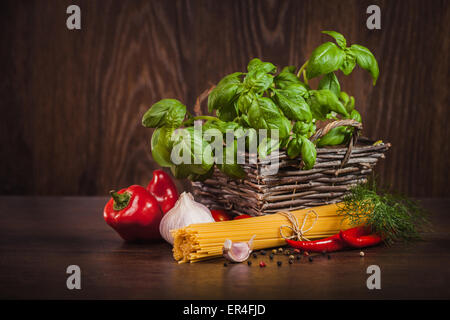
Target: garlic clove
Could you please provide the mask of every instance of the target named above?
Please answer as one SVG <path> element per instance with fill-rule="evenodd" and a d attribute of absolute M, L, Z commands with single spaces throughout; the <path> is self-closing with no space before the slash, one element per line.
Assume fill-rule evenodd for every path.
<path fill-rule="evenodd" d="M 255 238 L 255 234 L 249 241 L 245 242 L 233 242 L 228 239 L 224 242 L 223 249 L 223 256 L 227 259 L 232 262 L 242 262 L 248 259 L 252 251 L 253 239 Z"/>

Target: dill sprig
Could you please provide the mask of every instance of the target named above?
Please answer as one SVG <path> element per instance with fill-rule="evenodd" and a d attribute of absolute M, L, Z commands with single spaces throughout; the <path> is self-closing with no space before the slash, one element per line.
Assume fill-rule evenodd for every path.
<path fill-rule="evenodd" d="M 382 236 L 385 243 L 389 245 L 395 242 L 404 241 L 404 242 L 421 239 L 420 233 L 429 227 L 428 213 L 415 201 L 399 194 L 394 194 L 377 190 L 375 182 L 355 186 L 351 189 L 351 193 L 345 197 L 343 201 L 339 206 L 338 214 L 344 215 L 344 218 L 349 220 L 351 224 L 356 225 L 364 224 L 371 227 L 372 231 Z"/>

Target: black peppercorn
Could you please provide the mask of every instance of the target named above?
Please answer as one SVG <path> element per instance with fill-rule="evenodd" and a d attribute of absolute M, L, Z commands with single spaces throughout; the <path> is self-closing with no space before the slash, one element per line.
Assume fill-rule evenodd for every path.
<path fill-rule="evenodd" d="M 252 258 L 257 258 L 257 254 L 255 253 L 254 252 L 252 256 L 254 257 Z"/>
<path fill-rule="evenodd" d="M 266 251 L 264 250 L 262 250 L 260 251 L 261 255 L 266 255 Z"/>
<path fill-rule="evenodd" d="M 226 262 L 222 265 L 225 267 L 229 266 L 228 265 Z"/>
<path fill-rule="evenodd" d="M 323 250 L 322 253 L 322 255 L 325 255 L 326 254 L 326 250 Z"/>
<path fill-rule="evenodd" d="M 297 255 L 296 259 L 299 260 L 301 259 L 301 255 Z"/>
<path fill-rule="evenodd" d="M 331 259 L 331 255 L 328 255 L 327 258 L 330 259 Z"/>
<path fill-rule="evenodd" d="M 281 261 L 277 261 L 277 265 L 280 266 L 282 265 L 282 262 Z"/>
<path fill-rule="evenodd" d="M 252 263 L 251 261 L 247 261 L 247 263 L 250 267 Z"/>
<path fill-rule="evenodd" d="M 309 257 L 309 262 L 312 262 L 313 260 L 313 258 L 311 257 Z"/>
<path fill-rule="evenodd" d="M 274 257 L 274 256 L 272 253 L 269 257 L 272 261 Z"/>

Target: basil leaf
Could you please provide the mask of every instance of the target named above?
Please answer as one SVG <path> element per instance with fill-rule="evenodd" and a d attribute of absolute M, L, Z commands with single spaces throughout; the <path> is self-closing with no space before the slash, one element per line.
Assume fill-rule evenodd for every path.
<path fill-rule="evenodd" d="M 177 179 L 186 179 L 191 173 L 190 165 L 186 164 L 180 164 L 178 165 L 172 165 L 170 169 L 173 176 Z"/>
<path fill-rule="evenodd" d="M 237 121 L 241 126 L 246 127 L 251 127 L 250 123 L 248 119 L 248 116 L 245 114 L 241 114 L 239 118 L 238 117 Z"/>
<path fill-rule="evenodd" d="M 234 101 L 232 104 L 227 107 L 226 107 L 216 110 L 216 114 L 219 119 L 223 121 L 233 121 L 238 115 L 236 111 L 235 105 Z"/>
<path fill-rule="evenodd" d="M 233 144 L 225 147 L 223 153 L 224 158 L 223 160 L 223 164 L 216 164 L 219 170 L 221 171 L 228 176 L 235 179 L 242 179 L 246 176 L 246 172 L 243 169 L 237 162 L 237 143 L 235 139 Z M 227 151 L 230 150 L 234 153 L 234 158 L 233 163 L 227 163 L 227 159 L 226 154 L 231 151 Z"/>
<path fill-rule="evenodd" d="M 209 112 L 219 109 L 229 109 L 234 108 L 233 103 L 235 101 L 242 90 L 241 77 L 244 73 L 238 72 L 225 76 L 211 92 L 208 97 L 208 108 Z M 230 112 L 229 110 L 224 113 Z"/>
<path fill-rule="evenodd" d="M 338 127 L 331 130 L 324 136 L 318 140 L 317 145 L 318 147 L 331 146 L 343 144 L 346 140 L 348 136 L 345 127 Z"/>
<path fill-rule="evenodd" d="M 281 140 L 289 136 L 291 131 L 292 127 L 291 121 L 284 116 L 282 116 L 280 120 L 278 125 L 279 133 L 279 139 Z"/>
<path fill-rule="evenodd" d="M 371 74 L 373 81 L 373 85 L 375 85 L 379 75 L 379 69 L 378 64 L 374 56 L 369 49 L 363 46 L 354 44 L 350 48 L 351 52 L 355 55 L 356 61 L 360 67 L 366 70 Z"/>
<path fill-rule="evenodd" d="M 349 103 L 350 99 L 347 93 L 343 91 L 341 91 L 339 95 L 339 98 L 342 102 L 345 107 L 348 103 Z"/>
<path fill-rule="evenodd" d="M 280 143 L 280 149 L 286 149 L 288 145 L 288 144 L 290 141 L 290 136 L 283 138 Z"/>
<path fill-rule="evenodd" d="M 352 72 L 356 65 L 356 58 L 354 54 L 353 54 L 351 50 L 346 50 L 345 52 L 345 56 L 344 61 L 340 68 L 340 70 L 345 74 L 343 75 L 348 75 Z"/>
<path fill-rule="evenodd" d="M 216 129 L 220 131 L 220 132 L 224 134 L 228 131 L 233 131 L 239 127 L 239 124 L 235 122 L 227 122 L 219 120 L 211 121 L 209 120 L 203 124 L 203 131 L 205 131 L 211 129 Z"/>
<path fill-rule="evenodd" d="M 350 119 L 352 119 L 361 123 L 362 122 L 362 118 L 360 114 L 357 110 L 353 109 L 350 114 Z"/>
<path fill-rule="evenodd" d="M 253 145 L 253 143 L 257 143 L 258 136 L 256 130 L 252 128 L 246 128 L 242 126 L 240 126 L 235 130 L 234 134 L 236 139 L 244 138 L 245 140 L 245 145 L 247 149 L 248 150 L 249 150 L 251 145 Z"/>
<path fill-rule="evenodd" d="M 311 134 L 315 132 L 315 127 L 314 123 L 310 122 L 308 123 L 299 121 L 294 124 L 293 129 L 292 131 L 296 134 L 306 136 L 308 136 L 308 138 Z"/>
<path fill-rule="evenodd" d="M 258 155 L 260 159 L 264 159 L 274 151 L 280 148 L 281 141 L 278 139 L 273 139 L 269 137 L 266 137 L 259 143 L 258 148 Z"/>
<path fill-rule="evenodd" d="M 194 165 L 190 164 L 181 164 L 177 165 L 172 165 L 170 169 L 173 176 L 177 179 L 188 179 L 192 181 L 203 181 L 213 176 L 214 170 L 214 166 L 211 166 L 210 170 L 207 172 L 203 174 L 194 173 L 193 171 Z"/>
<path fill-rule="evenodd" d="M 338 70 L 341 66 L 344 60 L 345 56 L 345 52 L 334 44 L 330 42 L 326 42 L 315 49 L 312 53 L 306 68 L 306 74 L 308 79 L 311 79 L 320 75 L 329 73 Z"/>
<path fill-rule="evenodd" d="M 347 48 L 346 47 L 346 41 L 345 37 L 341 34 L 335 31 L 322 31 L 322 33 L 332 36 L 336 41 L 339 46 L 343 49 Z"/>
<path fill-rule="evenodd" d="M 281 73 L 285 73 L 283 72 L 290 73 L 295 73 L 295 72 L 297 68 L 296 66 L 286 66 L 282 69 Z"/>
<path fill-rule="evenodd" d="M 309 91 L 310 95 L 308 102 L 311 108 L 313 115 L 316 119 L 322 120 L 326 119 L 326 115 L 331 111 L 334 111 L 347 117 L 349 115 L 343 104 L 339 100 L 336 95 L 326 88 L 321 90 L 313 90 Z"/>
<path fill-rule="evenodd" d="M 212 177 L 214 172 L 214 166 L 212 166 L 210 170 L 205 174 L 202 175 L 190 173 L 191 174 L 188 174 L 187 178 L 192 181 L 204 181 L 207 179 Z"/>
<path fill-rule="evenodd" d="M 262 97 L 254 100 L 248 111 L 248 119 L 251 125 L 255 129 L 266 129 L 270 131 L 275 129 L 279 131 L 279 138 L 282 139 L 290 134 L 290 121 L 282 114 L 278 108 L 271 99 L 266 97 Z"/>
<path fill-rule="evenodd" d="M 310 108 L 302 96 L 306 90 L 303 86 L 299 85 L 291 85 L 282 90 L 274 90 L 274 99 L 277 103 L 280 108 L 288 119 L 296 121 L 308 121 L 308 122 L 312 120 L 312 116 Z"/>
<path fill-rule="evenodd" d="M 171 158 L 171 154 L 170 137 L 173 131 L 172 128 L 163 127 L 161 128 L 157 128 L 153 133 L 151 140 L 151 150 L 153 159 L 162 167 L 168 167 L 172 166 Z"/>
<path fill-rule="evenodd" d="M 292 67 L 285 67 L 274 79 L 275 84 L 277 88 L 285 89 L 288 86 L 295 84 L 303 85 L 306 90 L 306 87 L 294 73 L 295 72 L 295 68 L 294 66 Z"/>
<path fill-rule="evenodd" d="M 310 140 L 303 136 L 300 137 L 300 138 L 302 142 L 301 148 L 302 160 L 306 166 L 303 168 L 307 170 L 312 169 L 316 161 L 317 152 L 314 143 L 310 141 Z"/>
<path fill-rule="evenodd" d="M 247 70 L 250 72 L 254 70 L 260 70 L 266 73 L 271 73 L 276 72 L 277 68 L 276 66 L 269 62 L 263 62 L 259 59 L 257 58 L 253 58 L 249 63 L 247 67 Z"/>
<path fill-rule="evenodd" d="M 249 72 L 245 78 L 244 79 L 244 84 L 247 89 L 247 90 L 251 90 L 256 93 L 261 93 L 265 91 L 272 85 L 273 81 L 273 76 L 265 72 L 264 70 L 256 68 Z"/>
<path fill-rule="evenodd" d="M 247 92 L 242 93 L 239 97 L 237 101 L 237 106 L 240 112 L 246 114 L 254 99 L 256 99 L 256 97 L 255 93 L 251 91 L 247 91 Z"/>
<path fill-rule="evenodd" d="M 181 163 L 176 165 L 189 169 L 192 173 L 202 175 L 208 172 L 213 164 L 213 155 L 208 143 L 202 139 L 201 135 L 194 132 L 194 127 L 189 127 L 185 129 L 180 129 L 185 131 L 180 133 L 175 142 L 171 153 L 177 152 L 181 160 L 188 158 L 190 163 Z M 184 155 L 184 151 L 189 154 Z"/>
<path fill-rule="evenodd" d="M 349 112 L 351 112 L 354 108 L 355 104 L 355 100 L 353 96 L 350 96 L 349 102 L 346 106 L 346 110 Z"/>
<path fill-rule="evenodd" d="M 152 105 L 147 111 L 144 115 L 142 119 L 142 126 L 150 128 L 157 128 L 165 126 L 175 127 L 176 128 L 180 126 L 184 119 L 186 112 L 186 107 L 179 101 L 175 99 L 163 99 Z"/>
<path fill-rule="evenodd" d="M 323 76 L 319 83 L 318 88 L 319 90 L 326 89 L 330 90 L 332 92 L 338 97 L 340 96 L 340 85 L 336 75 L 332 72 Z"/>
<path fill-rule="evenodd" d="M 300 155 L 301 151 L 302 144 L 302 140 L 295 135 L 289 142 L 287 149 L 287 153 L 288 157 L 292 159 L 295 158 Z"/>

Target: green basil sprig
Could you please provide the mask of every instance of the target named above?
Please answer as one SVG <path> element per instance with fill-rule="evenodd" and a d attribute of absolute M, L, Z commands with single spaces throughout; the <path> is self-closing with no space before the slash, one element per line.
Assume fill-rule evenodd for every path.
<path fill-rule="evenodd" d="M 349 75 L 357 65 L 369 72 L 375 85 L 379 75 L 378 63 L 368 48 L 355 44 L 348 46 L 344 35 L 334 31 L 322 31 L 333 38 L 336 42 L 327 42 L 317 47 L 306 62 L 297 70 L 297 66 L 286 66 L 277 73 L 277 68 L 274 64 L 255 58 L 248 63 L 246 72 L 236 72 L 223 77 L 208 96 L 208 110 L 212 115 L 193 116 L 187 112 L 185 105 L 174 99 L 164 99 L 154 104 L 143 116 L 142 124 L 146 127 L 155 129 L 151 140 L 152 157 L 160 166 L 169 167 L 177 178 L 188 178 L 194 180 L 203 180 L 212 176 L 215 167 L 234 179 L 245 178 L 245 172 L 237 162 L 237 147 L 239 139 L 244 139 L 247 152 L 256 140 L 259 157 L 263 158 L 278 148 L 285 149 L 289 158 L 301 158 L 304 170 L 314 168 L 317 154 L 316 148 L 347 143 L 355 128 L 345 126 L 336 128 L 314 142 L 309 141 L 316 131 L 317 120 L 338 119 L 353 119 L 361 123 L 361 116 L 355 108 L 355 98 L 341 89 L 338 74 Z M 218 161 L 207 140 L 194 131 L 194 120 L 203 120 L 202 131 L 212 129 L 223 136 L 223 147 L 219 144 L 222 153 L 232 155 L 232 163 Z M 173 153 L 191 160 L 190 164 L 180 163 L 170 158 Z M 321 76 L 317 89 L 311 87 L 307 80 Z M 231 142 L 225 139 L 230 130 L 235 132 L 234 138 Z M 267 135 L 258 137 L 258 129 L 267 129 Z M 184 138 L 181 133 L 188 134 L 188 138 Z M 278 138 L 273 134 L 278 130 Z"/>
<path fill-rule="evenodd" d="M 378 64 L 374 56 L 368 48 L 360 45 L 354 44 L 347 48 L 347 42 L 343 35 L 334 31 L 323 31 L 323 33 L 330 35 L 336 40 L 337 45 L 331 42 L 326 42 L 315 49 L 311 55 L 306 68 L 306 74 L 308 79 L 311 79 L 320 75 L 324 75 L 336 71 L 341 70 L 345 75 L 349 75 L 357 64 L 363 69 L 369 72 L 373 80 L 373 85 L 375 85 L 379 75 L 379 69 Z"/>

